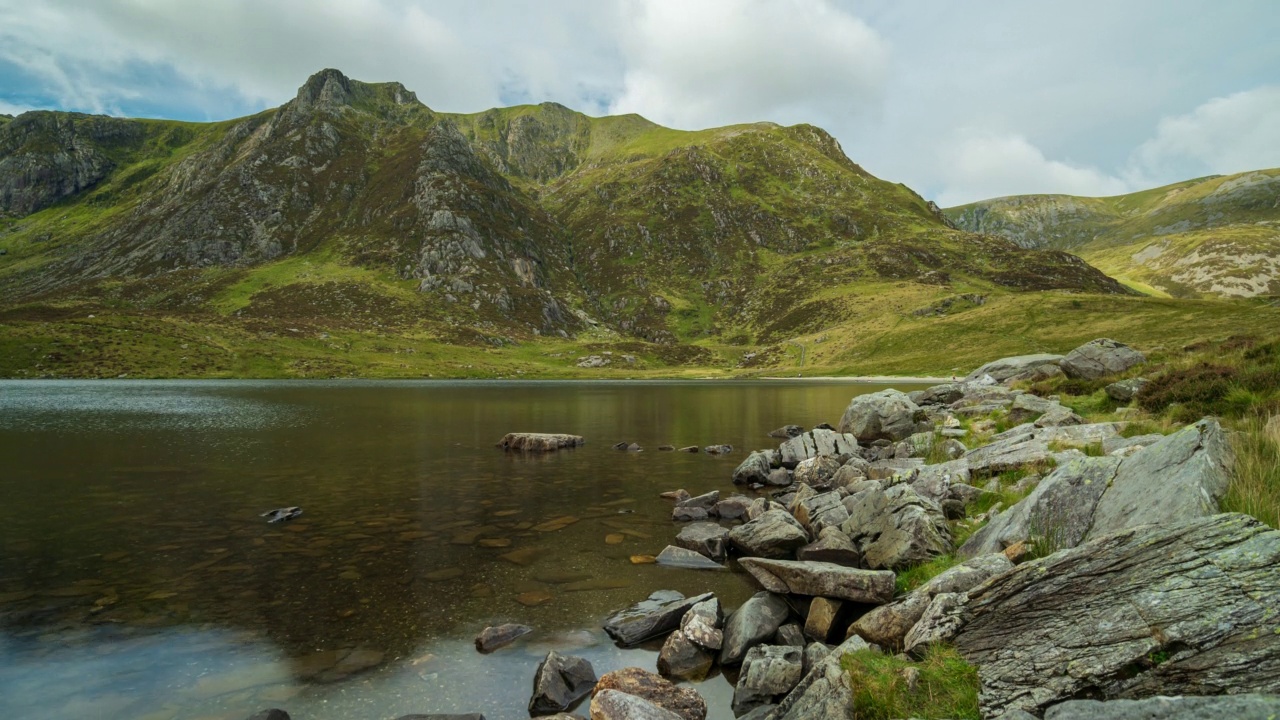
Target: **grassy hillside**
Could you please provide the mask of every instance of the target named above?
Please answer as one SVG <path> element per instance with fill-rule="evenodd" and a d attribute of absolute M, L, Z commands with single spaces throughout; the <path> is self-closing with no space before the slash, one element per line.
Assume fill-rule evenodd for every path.
<path fill-rule="evenodd" d="M 1085 198 L 1056 195 L 1034 195 L 999 198 L 945 210 L 957 225 L 970 231 L 1000 234 L 1027 248 L 1050 247 L 1073 251 L 1106 272 L 1139 290 L 1178 297 L 1251 297 L 1280 295 L 1280 168 L 1198 179 L 1132 194 L 1106 198 Z"/>

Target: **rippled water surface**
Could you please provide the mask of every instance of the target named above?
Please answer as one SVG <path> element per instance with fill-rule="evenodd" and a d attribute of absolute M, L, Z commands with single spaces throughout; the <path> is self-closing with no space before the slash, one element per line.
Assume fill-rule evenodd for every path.
<path fill-rule="evenodd" d="M 619 650 L 598 630 L 604 616 L 657 590 L 714 591 L 732 608 L 755 591 L 745 575 L 631 564 L 630 555 L 658 553 L 677 533 L 663 489 L 732 492 L 729 475 L 748 449 L 772 446 L 766 431 L 786 423 L 836 422 L 851 396 L 885 386 L 836 382 L 648 382 L 626 383 L 204 382 L 0 382 L 0 718 L 241 719 L 265 707 L 285 707 L 296 720 L 381 719 L 417 712 L 483 712 L 489 719 L 524 718 L 535 665 L 549 648 L 587 657 L 599 673 L 630 665 L 654 669 L 656 649 Z M 586 447 L 534 457 L 502 453 L 493 444 L 508 431 L 568 432 L 587 437 Z M 521 622 L 538 628 L 526 641 L 483 657 L 470 644 L 477 630 L 497 622 Z M 712 706 L 711 717 L 727 717 L 732 688 L 718 675 L 696 685 Z M 659 452 L 657 446 L 729 443 L 739 449 L 727 457 Z M 268 525 L 258 514 L 289 504 L 302 506 L 305 514 L 290 523 Z M 609 447 L 622 440 L 640 443 L 644 453 L 621 453 Z"/>

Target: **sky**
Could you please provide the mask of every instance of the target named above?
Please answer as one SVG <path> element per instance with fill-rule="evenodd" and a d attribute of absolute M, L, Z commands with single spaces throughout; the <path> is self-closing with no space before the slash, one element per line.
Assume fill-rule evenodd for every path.
<path fill-rule="evenodd" d="M 246 115 L 288 101 L 310 74 L 330 66 L 365 82 L 399 80 L 436 111 L 472 112 L 503 105 L 552 101 L 595 115 L 635 112 L 669 127 L 693 129 L 745 122 L 811 123 L 831 131 L 851 158 L 881 178 L 904 183 L 945 207 L 996 196 L 1031 193 L 1120 194 L 1196 177 L 1280 166 L 1280 3 L 1269 0 L 1066 0 L 1052 3 L 1033 0 L 541 0 L 534 2 L 475 0 L 0 0 L 0 114 L 46 109 L 192 120 L 219 120 Z"/>

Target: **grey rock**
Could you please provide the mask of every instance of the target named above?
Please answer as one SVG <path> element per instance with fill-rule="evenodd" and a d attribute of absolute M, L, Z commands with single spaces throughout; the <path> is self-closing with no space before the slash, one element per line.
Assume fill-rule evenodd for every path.
<path fill-rule="evenodd" d="M 789 439 L 801 435 L 805 430 L 800 426 L 791 424 L 785 425 L 768 433 L 769 437 L 781 439 Z"/>
<path fill-rule="evenodd" d="M 837 627 L 845 603 L 841 600 L 821 597 L 814 597 L 811 601 L 804 628 L 804 634 L 817 642 L 825 643 L 832 639 L 835 633 L 840 631 Z"/>
<path fill-rule="evenodd" d="M 762 484 L 766 483 L 770 473 L 773 469 L 769 452 L 764 451 L 753 451 L 747 457 L 734 471 L 732 478 L 733 484 Z"/>
<path fill-rule="evenodd" d="M 1051 707 L 1045 714 L 1045 720 L 1202 720 L 1209 718 L 1240 720 L 1274 720 L 1280 716 L 1280 697 L 1272 695 L 1242 694 L 1244 695 L 1159 697 L 1136 700 L 1070 700 Z"/>
<path fill-rule="evenodd" d="M 729 530 L 714 522 L 697 522 L 684 526 L 676 536 L 675 545 L 701 554 L 712 559 L 719 560 L 725 557 Z M 745 504 L 742 509 L 745 513 Z"/>
<path fill-rule="evenodd" d="M 869 442 L 880 439 L 895 441 L 902 440 L 914 432 L 918 414 L 922 420 L 925 414 L 902 392 L 890 389 L 874 393 L 856 396 L 849 403 L 838 425 L 839 432 L 852 434 L 859 442 Z"/>
<path fill-rule="evenodd" d="M 858 450 L 857 440 L 851 435 L 836 432 L 830 429 L 816 428 L 809 432 L 801 434 L 781 444 L 779 448 L 779 460 L 784 467 L 793 468 L 801 461 L 818 456 L 847 457 L 855 454 Z"/>
<path fill-rule="evenodd" d="M 750 649 L 773 637 L 789 615 L 789 607 L 783 598 L 770 592 L 761 592 L 756 594 L 730 615 L 725 622 L 722 647 L 719 660 L 722 665 L 734 665 L 740 663 Z"/>
<path fill-rule="evenodd" d="M 782 558 L 791 557 L 795 551 L 809 542 L 809 537 L 803 527 L 784 509 L 771 509 L 752 520 L 731 530 L 729 534 L 730 543 L 741 553 L 748 556 L 772 558 Z"/>
<path fill-rule="evenodd" d="M 590 720 L 682 720 L 681 716 L 639 697 L 611 689 L 606 689 L 595 694 L 590 703 Z"/>
<path fill-rule="evenodd" d="M 251 716 L 246 720 L 291 720 L 290 716 L 286 711 L 279 709 L 266 709 Z M 417 716 L 420 717 L 428 717 L 426 716 Z"/>
<path fill-rule="evenodd" d="M 693 550 L 669 545 L 664 548 L 656 558 L 657 564 L 669 567 L 688 569 L 711 570 L 724 570 L 724 566 Z"/>
<path fill-rule="evenodd" d="M 1016 708 L 1035 713 L 1087 691 L 1097 699 L 1130 699 L 1160 695 L 1280 692 L 1280 634 L 1275 633 L 1275 599 L 1280 596 L 1280 533 L 1245 515 L 1225 514 L 1124 530 L 1024 564 L 969 592 L 967 603 L 956 609 L 963 626 L 953 641 L 963 655 L 978 666 L 983 688 L 981 703 L 984 716 Z"/>
<path fill-rule="evenodd" d="M 774 699 L 791 691 L 801 680 L 803 668 L 803 648 L 761 645 L 752 648 L 744 658 L 738 682 L 735 688 L 732 708 L 735 715 L 741 715 L 763 704 L 770 704 Z"/>
<path fill-rule="evenodd" d="M 745 518 L 748 507 L 752 504 L 752 499 L 741 495 L 736 495 L 719 501 L 714 507 L 714 514 L 724 520 L 731 520 Z"/>
<path fill-rule="evenodd" d="M 933 596 L 944 593 L 965 592 L 990 579 L 1013 569 L 1013 564 L 1003 553 L 992 553 L 967 560 L 939 574 L 919 587 L 913 592 Z"/>
<path fill-rule="evenodd" d="M 1085 419 L 1068 408 L 1058 405 L 1045 412 L 1045 413 L 1035 420 L 1035 426 L 1042 428 L 1081 425 L 1085 423 Z"/>
<path fill-rule="evenodd" d="M 1138 364 L 1145 362 L 1146 358 L 1143 354 L 1122 343 L 1104 338 L 1091 341 L 1073 350 L 1064 357 L 1060 363 L 1060 367 L 1067 376 L 1072 378 L 1090 380 L 1121 373 Z"/>
<path fill-rule="evenodd" d="M 769 720 L 773 711 L 776 709 L 777 705 L 773 704 L 764 704 L 756 707 L 754 709 L 739 717 L 738 720 Z"/>
<path fill-rule="evenodd" d="M 837 488 L 847 487 L 852 484 L 867 479 L 870 462 L 859 456 L 854 456 L 845 462 L 832 478 L 830 483 L 832 487 Z"/>
<path fill-rule="evenodd" d="M 924 593 L 913 593 L 896 602 L 875 608 L 858 618 L 851 627 L 851 631 L 869 642 L 883 647 L 896 649 L 901 647 L 905 636 L 918 621 L 932 600 L 930 596 Z"/>
<path fill-rule="evenodd" d="M 791 472 L 788 469 L 780 467 L 772 470 L 766 479 L 765 484 L 770 486 L 783 487 L 790 485 L 794 482 Z"/>
<path fill-rule="evenodd" d="M 711 511 L 719 500 L 719 491 L 714 490 L 707 493 L 678 501 L 675 507 L 694 508 L 700 508 L 709 512 Z"/>
<path fill-rule="evenodd" d="M 855 636 L 833 650 L 826 658 L 808 672 L 791 692 L 779 703 L 772 716 L 773 720 L 812 720 L 818 718 L 847 718 L 852 704 L 853 692 L 849 682 L 849 675 L 841 668 L 841 660 L 845 654 L 868 648 L 865 641 Z"/>
<path fill-rule="evenodd" d="M 705 678 L 714 665 L 714 655 L 705 648 L 695 643 L 680 629 L 669 634 L 660 651 L 657 662 L 657 669 L 662 676 L 679 680 L 690 680 L 697 681 Z"/>
<path fill-rule="evenodd" d="M 848 567 L 860 567 L 862 560 L 862 555 L 854 546 L 851 540 L 837 527 L 825 527 L 819 532 L 817 540 L 800 548 L 796 553 L 797 559 L 803 561 L 814 561 L 831 563 Z"/>
<path fill-rule="evenodd" d="M 1121 460 L 1110 457 L 1085 457 L 1060 466 L 1039 482 L 1031 494 L 991 520 L 968 539 L 957 552 L 963 557 L 973 557 L 996 553 L 1015 543 L 1038 538 L 1049 548 L 1058 549 L 1076 546 L 1084 539 L 1094 521 L 1095 508 L 1119 469 Z"/>
<path fill-rule="evenodd" d="M 1143 378 L 1130 378 L 1112 383 L 1105 388 L 1105 393 L 1113 400 L 1117 402 L 1126 403 L 1131 402 L 1141 390 L 1149 381 Z"/>
<path fill-rule="evenodd" d="M 922 392 L 918 399 L 914 401 L 918 406 L 933 405 L 948 405 L 961 399 L 965 395 L 963 384 L 959 383 L 946 383 L 928 388 Z"/>
<path fill-rule="evenodd" d="M 868 491 L 851 496 L 844 501 L 850 516 L 841 528 L 862 554 L 865 565 L 873 569 L 897 569 L 951 552 L 950 531 L 940 505 L 916 494 L 909 485 L 902 484 L 880 491 Z"/>
<path fill-rule="evenodd" d="M 892 600 L 895 587 L 895 576 L 893 572 L 855 569 L 829 563 L 762 559 L 758 558 L 742 558 L 739 564 L 769 591 L 841 599 L 870 604 L 881 604 Z"/>
<path fill-rule="evenodd" d="M 942 450 L 946 456 L 952 460 L 962 458 L 969 449 L 964 444 L 957 439 L 953 438 L 947 438 L 942 443 Z"/>
<path fill-rule="evenodd" d="M 1109 455 L 1121 450 L 1133 447 L 1145 448 L 1162 440 L 1167 436 L 1157 433 L 1131 437 L 1120 437 L 1108 438 L 1103 441 L 1102 446 L 1103 452 Z"/>
<path fill-rule="evenodd" d="M 685 614 L 680 623 L 680 630 L 690 641 L 708 650 L 720 650 L 723 644 L 723 633 L 721 629 L 720 604 L 715 597 L 696 604 Z"/>
<path fill-rule="evenodd" d="M 787 623 L 779 627 L 774 639 L 774 644 L 781 646 L 792 646 L 803 648 L 806 644 L 806 642 L 803 631 L 800 625 L 795 623 Z"/>
<path fill-rule="evenodd" d="M 678 686 L 657 674 L 635 667 L 629 667 L 607 673 L 601 677 L 597 686 L 597 695 L 606 690 L 619 691 L 645 700 L 686 720 L 704 720 L 707 710 L 705 701 L 695 689 L 688 687 Z"/>
<path fill-rule="evenodd" d="M 792 509 L 795 518 L 811 535 L 818 536 L 824 528 L 837 527 L 847 519 L 848 513 L 842 503 L 842 499 L 839 493 L 834 491 L 823 493 L 815 494 L 805 498 L 796 503 Z"/>
<path fill-rule="evenodd" d="M 1056 407 L 1062 407 L 1056 402 L 1050 401 L 1032 394 L 1026 393 L 1015 396 L 1008 413 L 1009 422 L 1022 423 L 1032 421 L 1038 417 Z"/>
<path fill-rule="evenodd" d="M 652 638 L 661 636 L 677 628 L 685 614 L 695 605 L 715 597 L 711 592 L 688 598 L 675 591 L 664 590 L 652 593 L 649 598 L 616 613 L 604 622 L 604 629 L 609 636 L 625 647 L 633 646 Z"/>
<path fill-rule="evenodd" d="M 935 439 L 932 429 L 926 432 L 916 432 L 895 445 L 895 458 L 925 458 L 932 449 Z"/>
<path fill-rule="evenodd" d="M 534 679 L 534 690 L 529 705 L 529 712 L 531 716 L 547 715 L 564 711 L 590 692 L 598 680 L 589 661 L 581 658 L 561 655 L 551 650 L 537 668 Z"/>
<path fill-rule="evenodd" d="M 971 474 L 968 463 L 965 459 L 961 458 L 942 463 L 923 466 L 917 469 L 915 476 L 910 481 L 911 487 L 918 495 L 938 503 L 952 497 L 952 488 L 957 484 L 965 484 L 971 481 Z"/>
<path fill-rule="evenodd" d="M 816 667 L 831 654 L 833 647 L 823 642 L 811 642 L 804 648 L 803 657 L 803 675 L 807 675 L 812 669 Z"/>
<path fill-rule="evenodd" d="M 474 642 L 477 650 L 482 653 L 489 653 L 507 645 L 519 638 L 533 632 L 533 628 L 523 625 L 507 623 L 499 626 L 487 627 L 477 635 Z"/>
<path fill-rule="evenodd" d="M 1122 461 L 1110 486 L 1098 501 L 1088 539 L 1144 524 L 1177 522 L 1215 513 L 1230 481 L 1235 459 L 1230 443 L 1219 423 L 1210 417 L 1170 435 Z"/>
<path fill-rule="evenodd" d="M 928 648 L 951 642 L 962 626 L 962 617 L 956 612 L 957 608 L 967 601 L 967 596 L 960 592 L 950 593 L 944 592 L 935 595 L 917 621 L 906 635 L 903 641 L 904 652 L 914 657 L 922 657 Z"/>
<path fill-rule="evenodd" d="M 1028 379 L 1042 375 L 1049 377 L 1054 371 L 1047 368 L 1056 368 L 1064 356 L 1049 354 L 1034 354 L 1004 358 L 987 363 L 965 377 L 965 381 L 974 381 L 988 375 L 998 382 Z"/>
<path fill-rule="evenodd" d="M 794 469 L 793 478 L 794 482 L 808 485 L 815 488 L 822 489 L 830 487 L 832 479 L 842 466 L 840 460 L 832 456 L 822 455 L 800 461 Z"/>
<path fill-rule="evenodd" d="M 707 509 L 700 507 L 694 507 L 676 506 L 672 512 L 672 520 L 678 522 L 689 522 L 704 521 L 708 519 L 710 515 Z"/>
<path fill-rule="evenodd" d="M 734 449 L 732 445 L 724 444 L 720 444 L 718 445 L 711 445 L 703 447 L 703 452 L 713 455 L 731 454 Z"/>

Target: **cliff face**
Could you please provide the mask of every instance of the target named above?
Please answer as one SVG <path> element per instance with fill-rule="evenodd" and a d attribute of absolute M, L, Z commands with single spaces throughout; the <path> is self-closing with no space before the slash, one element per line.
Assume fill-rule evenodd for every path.
<path fill-rule="evenodd" d="M 1061 288 L 1121 293 L 1120 286 L 1070 255 L 1021 250 L 1005 242 L 959 232 L 910 189 L 875 178 L 847 158 L 833 137 L 813 126 L 781 127 L 766 123 L 690 132 L 665 129 L 635 115 L 594 119 L 552 103 L 457 115 L 434 112 L 398 83 L 368 84 L 329 69 L 312 76 L 284 106 L 239 120 L 204 125 L 31 112 L 0 126 L 0 208 L 11 217 L 0 230 L 0 298 L 15 302 L 183 273 L 213 286 L 207 299 L 180 304 L 257 315 L 292 304 L 292 318 L 324 311 L 317 282 L 344 282 L 370 318 L 392 297 L 405 308 L 401 322 L 439 318 L 449 325 L 568 335 L 596 322 L 636 338 L 670 344 L 739 327 L 767 326 L 836 283 L 893 279 L 941 286 L 957 280 L 1018 289 Z M 173 307 L 175 301 L 159 297 L 151 307 Z M 297 271 L 293 258 L 312 269 Z"/>

